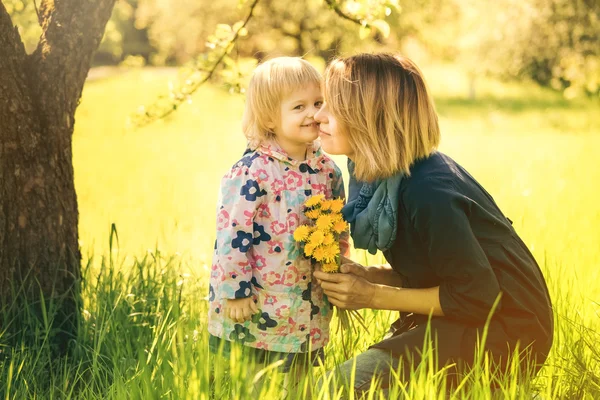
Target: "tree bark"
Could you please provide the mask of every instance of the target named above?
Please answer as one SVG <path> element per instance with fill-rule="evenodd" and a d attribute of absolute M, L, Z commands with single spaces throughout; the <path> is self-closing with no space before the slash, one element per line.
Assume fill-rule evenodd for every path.
<path fill-rule="evenodd" d="M 68 302 L 74 304 L 75 288 L 80 276 L 80 255 L 78 243 L 78 211 L 72 159 L 72 139 L 75 113 L 90 66 L 92 57 L 101 40 L 115 0 L 43 0 L 39 9 L 42 32 L 37 49 L 31 55 L 26 53 L 18 31 L 0 0 L 0 295 L 3 309 L 14 303 L 14 292 L 24 287 L 30 289 L 30 294 L 42 293 L 45 299 L 65 297 Z"/>

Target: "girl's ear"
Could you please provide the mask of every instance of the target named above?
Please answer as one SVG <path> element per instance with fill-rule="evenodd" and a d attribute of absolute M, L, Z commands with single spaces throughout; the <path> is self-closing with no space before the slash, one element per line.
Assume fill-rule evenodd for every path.
<path fill-rule="evenodd" d="M 269 115 L 265 116 L 267 119 L 266 127 L 273 132 L 277 126 L 277 123 L 280 116 L 275 113 L 272 113 L 277 115 Z"/>

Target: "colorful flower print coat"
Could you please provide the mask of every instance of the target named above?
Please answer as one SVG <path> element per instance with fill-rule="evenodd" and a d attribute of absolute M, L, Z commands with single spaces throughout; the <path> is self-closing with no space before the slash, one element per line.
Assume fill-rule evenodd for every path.
<path fill-rule="evenodd" d="M 302 255 L 300 246 L 293 240 L 293 232 L 301 224 L 310 222 L 303 214 L 303 204 L 311 195 L 324 194 L 327 198 L 344 197 L 343 179 L 340 170 L 330 158 L 324 154 L 317 143 L 309 145 L 306 161 L 293 160 L 275 144 L 264 145 L 244 156 L 222 180 L 217 219 L 217 233 L 209 289 L 209 333 L 227 340 L 240 342 L 247 346 L 278 352 L 297 353 L 324 347 L 328 341 L 332 307 L 320 288 L 313 283 L 311 262 Z M 251 297 L 255 300 L 260 311 L 250 322 L 238 323 L 226 317 L 223 312 L 227 300 Z M 347 233 L 341 243 L 342 252 L 347 253 Z"/>

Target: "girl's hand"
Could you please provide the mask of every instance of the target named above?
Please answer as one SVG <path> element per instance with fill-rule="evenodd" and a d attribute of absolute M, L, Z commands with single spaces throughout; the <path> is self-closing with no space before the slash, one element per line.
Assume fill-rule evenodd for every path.
<path fill-rule="evenodd" d="M 376 285 L 371 283 L 366 279 L 360 276 L 350 273 L 327 273 L 320 271 L 315 271 L 314 276 L 318 279 L 323 290 L 332 304 L 340 308 L 352 310 L 364 308 L 372 308 Z"/>
<path fill-rule="evenodd" d="M 252 296 L 247 298 L 235 299 L 228 299 L 226 304 L 225 315 L 234 321 L 242 323 L 246 321 L 251 319 L 253 315 L 259 312 L 258 308 L 254 302 Z"/>

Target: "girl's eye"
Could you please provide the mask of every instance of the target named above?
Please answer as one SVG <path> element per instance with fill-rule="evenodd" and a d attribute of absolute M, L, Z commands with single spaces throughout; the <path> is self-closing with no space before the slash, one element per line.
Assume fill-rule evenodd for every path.
<path fill-rule="evenodd" d="M 323 101 L 318 101 L 313 105 L 317 108 L 321 108 L 323 104 Z"/>
<path fill-rule="evenodd" d="M 294 107 L 294 110 L 300 110 L 304 108 L 304 106 L 302 105 L 296 105 L 298 106 Z"/>

